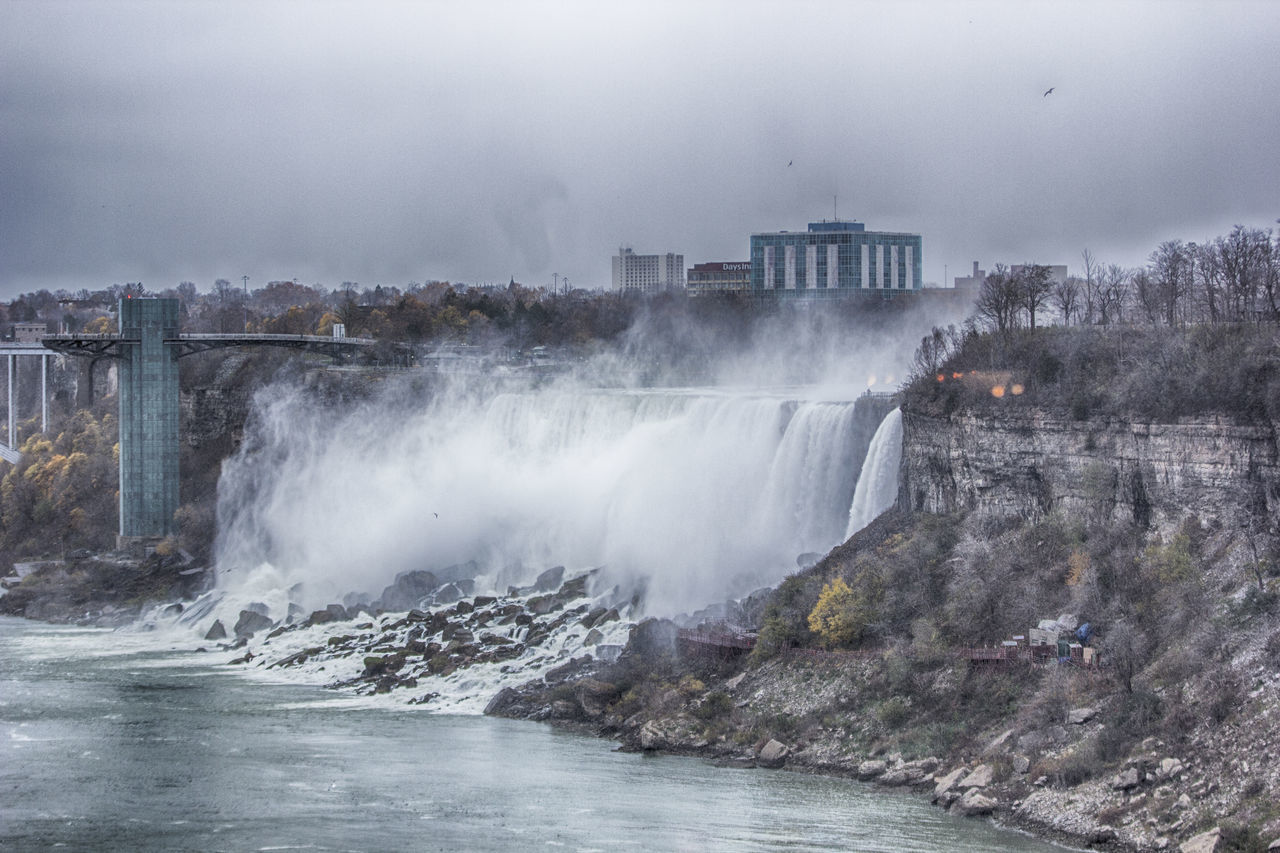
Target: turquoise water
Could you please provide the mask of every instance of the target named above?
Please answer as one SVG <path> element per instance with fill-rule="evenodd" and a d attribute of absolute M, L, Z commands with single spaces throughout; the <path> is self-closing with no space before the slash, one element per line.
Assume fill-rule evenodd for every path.
<path fill-rule="evenodd" d="M 404 707 L 368 707 L 333 691 L 250 680 L 211 655 L 164 647 L 156 636 L 60 627 L 0 617 L 0 849 L 160 850 L 481 851 L 563 850 L 582 851 L 1048 851 L 1060 849 L 982 821 L 953 819 L 919 797 L 849 781 L 775 771 L 722 769 L 698 759 L 620 754 L 611 743 L 535 724 L 471 716 L 434 715 Z"/>

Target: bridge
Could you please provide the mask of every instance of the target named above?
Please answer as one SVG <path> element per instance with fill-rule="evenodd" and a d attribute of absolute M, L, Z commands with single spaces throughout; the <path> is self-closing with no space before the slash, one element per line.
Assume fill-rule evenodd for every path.
<path fill-rule="evenodd" d="M 15 463 L 21 458 L 15 449 L 14 358 L 21 355 L 42 356 L 42 432 L 47 428 L 47 396 L 44 385 L 47 372 L 47 356 L 52 352 L 94 359 L 115 358 L 119 368 L 119 434 L 120 438 L 119 545 L 158 539 L 176 533 L 175 513 L 179 505 L 179 389 L 177 360 L 188 355 L 226 347 L 259 346 L 283 347 L 327 356 L 342 364 L 361 353 L 372 354 L 378 342 L 372 339 L 299 335 L 240 334 L 192 334 L 179 332 L 179 300 L 168 298 L 126 298 L 119 301 L 119 334 L 90 335 L 70 334 L 48 335 L 39 342 L 5 346 L 0 353 L 9 355 L 9 445 L 0 447 L 0 457 Z M 407 363 L 413 354 L 404 346 L 390 345 L 390 355 Z"/>

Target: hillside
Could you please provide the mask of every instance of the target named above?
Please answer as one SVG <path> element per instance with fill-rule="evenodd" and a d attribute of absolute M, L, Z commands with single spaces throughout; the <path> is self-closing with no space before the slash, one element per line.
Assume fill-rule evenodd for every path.
<path fill-rule="evenodd" d="M 719 660 L 697 655 L 658 622 L 644 625 L 619 663 L 592 671 L 588 690 L 534 684 L 494 705 L 493 713 L 582 720 L 636 748 L 704 754 L 737 764 L 793 767 L 919 787 L 960 814 L 983 814 L 1099 849 L 1173 849 L 1199 835 L 1197 850 L 1262 850 L 1280 833 L 1280 668 L 1280 542 L 1275 525 L 1280 503 L 1273 332 L 1259 329 L 1217 340 L 1233 354 L 1201 345 L 1204 332 L 1158 333 L 1169 349 L 1180 352 L 1182 375 L 1206 377 L 1221 369 L 1216 387 L 1251 389 L 1220 408 L 1175 404 L 1195 383 L 1171 383 L 1164 399 L 1125 405 L 1114 384 L 1137 381 L 1098 354 L 1124 348 L 1130 369 L 1141 369 L 1158 356 L 1136 347 L 1133 330 L 1042 331 L 1013 342 L 975 335 L 932 376 L 918 378 L 905 396 L 901 505 L 772 593 L 752 656 Z M 1083 649 L 1059 663 L 1056 647 L 1042 662 L 986 662 L 978 650 L 1058 623 L 1091 625 L 1085 645 L 1100 657 L 1101 667 L 1083 666 Z M 1007 392 L 999 397 L 979 383 L 994 377 Z"/>

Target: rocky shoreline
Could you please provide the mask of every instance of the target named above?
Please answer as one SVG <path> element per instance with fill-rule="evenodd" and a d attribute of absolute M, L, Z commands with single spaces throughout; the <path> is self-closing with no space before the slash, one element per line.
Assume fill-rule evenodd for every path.
<path fill-rule="evenodd" d="M 1053 665 L 1012 670 L 972 668 L 968 663 L 940 659 L 921 671 L 904 674 L 900 650 L 891 648 L 852 652 L 786 651 L 770 656 L 701 657 L 681 645 L 678 625 L 663 619 L 631 624 L 616 591 L 592 595 L 589 574 L 566 578 L 558 567 L 503 595 L 476 595 L 471 579 L 405 572 L 374 601 L 273 615 L 254 604 L 224 622 L 198 601 L 157 611 L 199 629 L 231 665 L 283 673 L 364 695 L 390 694 L 390 698 L 449 712 L 480 712 L 485 714 L 551 723 L 619 742 L 621 749 L 697 756 L 733 768 L 785 769 L 913 790 L 957 816 L 983 817 L 1069 846 L 1112 851 L 1280 850 L 1280 819 L 1269 804 L 1279 771 L 1264 759 L 1280 741 L 1280 681 L 1265 648 L 1244 645 L 1231 665 L 1250 687 L 1219 721 L 1195 724 L 1176 744 L 1148 736 L 1106 763 L 1090 759 L 1098 743 L 1111 736 L 1126 698 L 1100 675 Z M 185 562 L 172 556 L 148 561 L 92 560 L 42 566 L 0 601 L 33 618 L 104 625 L 133 620 L 145 602 L 181 588 Z M 964 737 L 937 738 L 944 717 L 912 704 L 954 701 Z M 72 592 L 108 579 L 118 584 L 111 601 L 88 602 Z M 1059 710 L 1022 707 L 1044 686 L 1064 698 Z M 1257 829 L 1247 838 L 1236 815 L 1249 808 Z"/>
<path fill-rule="evenodd" d="M 549 721 L 617 740 L 621 749 L 697 756 L 728 767 L 779 769 L 841 777 L 883 786 L 912 789 L 957 816 L 983 817 L 1071 847 L 1110 851 L 1178 850 L 1187 853 L 1241 849 L 1280 849 L 1280 819 L 1263 827 L 1275 840 L 1263 848 L 1249 847 L 1239 828 L 1213 821 L 1212 794 L 1226 787 L 1263 788 L 1258 779 L 1224 771 L 1223 764 L 1238 764 L 1250 748 L 1241 744 L 1223 754 L 1206 743 L 1193 742 L 1175 750 L 1156 738 L 1147 738 L 1113 769 L 1094 779 L 1076 780 L 1061 760 L 1106 732 L 1097 708 L 1076 708 L 1065 721 L 1020 734 L 1017 727 L 986 735 L 977 749 L 917 757 L 873 746 L 885 724 L 851 710 L 843 719 L 826 718 L 811 727 L 794 724 L 854 682 L 871 678 L 884 661 L 877 658 L 779 658 L 757 666 L 733 665 L 702 681 L 681 665 L 661 673 L 643 705 L 628 709 L 626 696 L 646 691 L 619 687 L 639 668 L 663 668 L 653 660 L 654 648 L 672 629 L 651 622 L 640 625 L 617 664 L 594 663 L 569 681 L 534 682 L 501 691 L 485 709 L 491 715 Z M 1280 693 L 1280 682 L 1268 688 Z"/>

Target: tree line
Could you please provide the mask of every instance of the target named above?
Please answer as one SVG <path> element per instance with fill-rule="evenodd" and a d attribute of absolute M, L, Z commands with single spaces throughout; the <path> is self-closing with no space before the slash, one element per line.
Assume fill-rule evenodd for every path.
<path fill-rule="evenodd" d="M 153 292 L 137 281 L 97 290 L 42 290 L 21 295 L 0 309 L 0 320 L 8 322 L 44 322 L 52 331 L 89 334 L 115 331 L 117 303 L 123 297 L 161 296 L 179 299 L 182 328 L 190 332 L 331 335 L 336 324 L 343 324 L 347 335 L 420 343 L 438 342 L 512 346 L 569 345 L 614 338 L 631 324 L 637 312 L 637 300 L 620 294 L 574 290 L 564 294 L 511 282 L 506 286 L 469 286 L 442 281 L 364 288 L 352 281 L 330 290 L 289 281 L 273 281 L 257 289 L 238 287 L 226 279 L 217 279 L 210 290 L 202 291 L 191 281 Z"/>
<path fill-rule="evenodd" d="M 1016 328 L 1036 328 L 1038 316 L 1051 309 L 1061 325 L 1140 325 L 1172 327 L 1207 323 L 1280 322 L 1280 232 L 1237 224 L 1230 233 L 1198 244 L 1175 239 L 1163 242 L 1150 254 L 1147 265 L 1134 269 L 1100 262 L 1087 248 L 1082 254 L 1082 275 L 1053 280 L 1048 266 L 1032 264 L 1011 268 L 999 263 L 983 282 L 976 304 L 975 317 L 984 328 L 1003 333 Z"/>

